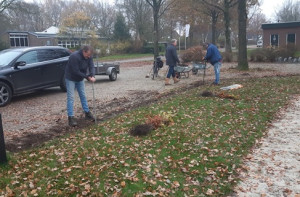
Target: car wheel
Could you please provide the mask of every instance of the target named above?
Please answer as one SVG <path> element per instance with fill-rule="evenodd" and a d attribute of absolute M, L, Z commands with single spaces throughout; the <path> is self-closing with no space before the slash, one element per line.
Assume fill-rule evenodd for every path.
<path fill-rule="evenodd" d="M 12 91 L 10 87 L 10 86 L 3 82 L 0 82 L 0 107 L 2 107 L 8 104 L 10 101 L 12 97 Z"/>
<path fill-rule="evenodd" d="M 66 84 L 64 76 L 63 76 L 61 80 L 60 87 L 63 92 L 66 92 L 67 91 L 66 86 Z"/>
<path fill-rule="evenodd" d="M 114 68 L 111 72 L 110 76 L 109 74 L 109 78 L 111 81 L 115 81 L 117 78 L 117 73 L 115 69 Z"/>

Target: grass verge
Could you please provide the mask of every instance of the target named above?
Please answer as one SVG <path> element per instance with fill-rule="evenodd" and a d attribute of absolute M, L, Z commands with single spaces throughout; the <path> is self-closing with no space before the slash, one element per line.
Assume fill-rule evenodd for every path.
<path fill-rule="evenodd" d="M 291 96 L 300 92 L 300 77 L 279 77 L 244 80 L 237 80 L 227 81 L 225 85 L 236 83 L 242 84 L 244 88 L 223 92 L 235 99 L 227 99 L 216 97 L 202 97 L 201 92 L 210 91 L 216 95 L 222 91 L 216 86 L 200 86 L 163 100 L 150 106 L 137 109 L 124 114 L 100 124 L 52 141 L 42 147 L 14 154 L 9 154 L 10 159 L 8 164 L 0 167 L 0 195 L 61 196 L 76 196 L 76 194 L 91 196 L 133 196 L 146 195 L 169 196 L 220 196 L 231 193 L 238 180 L 237 174 L 243 169 L 241 163 L 243 158 L 253 146 L 264 134 L 269 124 L 274 118 L 277 111 L 281 108 L 285 107 Z M 162 125 L 145 137 L 134 137 L 128 134 L 129 130 L 135 126 L 146 122 L 148 118 L 159 115 L 163 115 L 169 119 L 169 125 Z"/>

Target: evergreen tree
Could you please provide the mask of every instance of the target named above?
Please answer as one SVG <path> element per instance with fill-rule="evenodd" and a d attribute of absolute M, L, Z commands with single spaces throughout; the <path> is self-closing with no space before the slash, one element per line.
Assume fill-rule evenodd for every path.
<path fill-rule="evenodd" d="M 114 28 L 113 35 L 115 40 L 123 41 L 125 40 L 129 40 L 131 36 L 130 37 L 129 29 L 125 21 L 125 19 L 124 17 L 120 12 L 117 16 L 115 26 L 114 24 Z"/>

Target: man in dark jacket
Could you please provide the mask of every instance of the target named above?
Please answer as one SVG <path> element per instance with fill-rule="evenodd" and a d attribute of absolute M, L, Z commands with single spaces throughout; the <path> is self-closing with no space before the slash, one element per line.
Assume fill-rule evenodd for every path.
<path fill-rule="evenodd" d="M 220 68 L 222 64 L 221 61 L 222 61 L 222 57 L 218 49 L 215 45 L 208 43 L 206 43 L 202 46 L 207 49 L 207 52 L 205 58 L 204 56 L 204 60 L 206 60 L 210 62 L 214 67 L 215 76 L 215 80 L 212 84 L 219 85 L 220 81 Z"/>
<path fill-rule="evenodd" d="M 76 126 L 77 123 L 74 117 L 73 106 L 74 108 L 74 92 L 76 88 L 78 93 L 81 103 L 82 107 L 85 113 L 85 118 L 88 120 L 95 120 L 95 119 L 89 109 L 87 101 L 85 94 L 85 90 L 84 79 L 86 79 L 91 82 L 95 82 L 95 70 L 93 60 L 92 58 L 93 50 L 90 46 L 85 46 L 80 50 L 75 52 L 70 55 L 69 60 L 66 66 L 65 73 L 65 79 L 67 91 L 67 110 L 68 116 L 69 126 Z M 89 71 L 90 75 L 87 75 L 87 71 Z"/>
<path fill-rule="evenodd" d="M 180 81 L 175 77 L 175 73 L 174 68 L 176 65 L 176 63 L 180 63 L 179 59 L 177 55 L 176 47 L 175 46 L 177 45 L 177 41 L 176 39 L 172 39 L 170 44 L 167 46 L 166 51 L 165 58 L 166 56 L 166 65 L 170 66 L 169 67 L 168 73 L 166 78 L 165 81 L 165 85 L 170 85 L 169 81 L 172 74 L 172 76 L 175 84 L 176 83 Z"/>

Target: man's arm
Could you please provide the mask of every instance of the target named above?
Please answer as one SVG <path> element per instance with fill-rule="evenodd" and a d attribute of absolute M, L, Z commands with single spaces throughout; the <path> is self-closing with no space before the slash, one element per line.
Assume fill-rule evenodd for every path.
<path fill-rule="evenodd" d="M 205 60 L 209 60 L 211 58 L 212 54 L 212 49 L 209 47 L 207 50 L 206 56 L 204 58 Z"/>
<path fill-rule="evenodd" d="M 88 67 L 90 75 L 87 77 L 87 80 L 91 82 L 95 82 L 96 81 L 95 76 L 95 69 L 94 65 L 93 60 L 94 59 L 90 58 L 88 66 L 90 67 Z"/>
<path fill-rule="evenodd" d="M 87 75 L 84 73 L 80 72 L 79 66 L 80 64 L 80 60 L 77 60 L 79 59 L 75 56 L 70 56 L 69 60 L 69 64 L 71 68 L 70 69 L 72 73 L 72 75 L 79 76 L 83 78 L 87 78 Z"/>
<path fill-rule="evenodd" d="M 173 56 L 177 63 L 180 63 L 177 53 L 175 46 L 172 52 Z"/>

